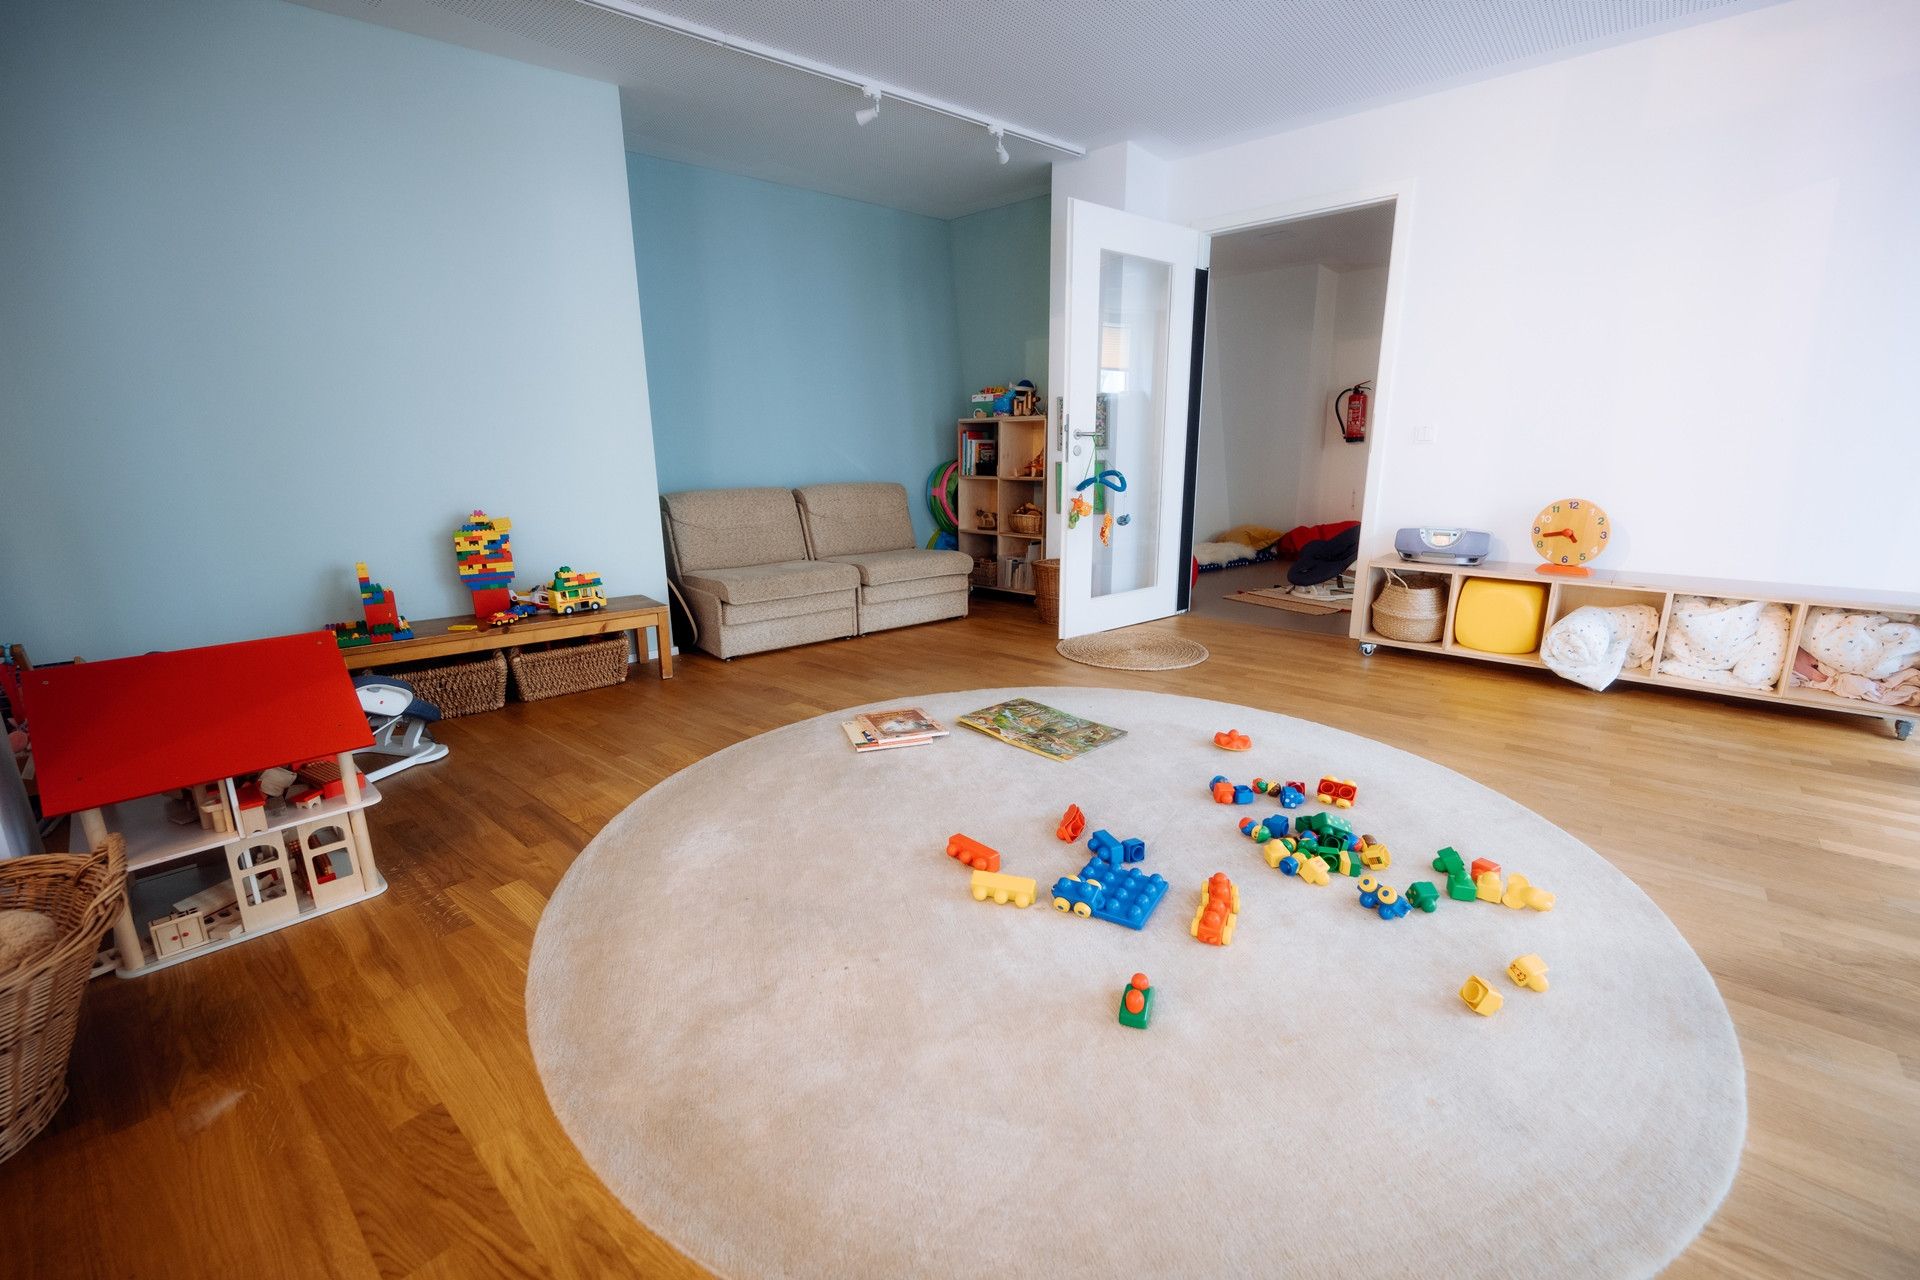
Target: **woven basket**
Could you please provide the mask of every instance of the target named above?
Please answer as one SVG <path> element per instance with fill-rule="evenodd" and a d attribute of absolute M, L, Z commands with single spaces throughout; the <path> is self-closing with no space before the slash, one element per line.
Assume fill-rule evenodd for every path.
<path fill-rule="evenodd" d="M 413 686 L 417 696 L 435 705 L 444 719 L 499 709 L 505 705 L 507 686 L 507 661 L 498 651 L 482 657 L 428 665 L 397 672 Z"/>
<path fill-rule="evenodd" d="M 998 564 L 992 556 L 974 558 L 974 566 L 969 578 L 971 586 L 993 588 L 999 586 Z"/>
<path fill-rule="evenodd" d="M 1017 534 L 1032 536 L 1040 535 L 1044 525 L 1044 516 L 1036 513 L 1023 514 L 1015 511 L 1007 516 L 1007 523 L 1010 531 Z"/>
<path fill-rule="evenodd" d="M 626 679 L 628 672 L 628 651 L 626 637 L 622 634 L 610 637 L 558 643 L 542 651 L 516 649 L 507 656 L 518 700 L 527 702 L 619 684 Z"/>
<path fill-rule="evenodd" d="M 1058 620 L 1059 586 L 1059 573 L 1060 563 L 1058 559 L 1042 559 L 1034 562 L 1034 571 L 1037 613 L 1042 623 L 1055 624 Z"/>
<path fill-rule="evenodd" d="M 1374 631 L 1387 638 L 1400 641 L 1432 643 L 1442 639 L 1447 601 L 1446 579 L 1439 575 L 1412 573 L 1404 575 L 1389 569 L 1386 582 L 1373 602 L 1371 618 Z"/>
<path fill-rule="evenodd" d="M 49 952 L 0 976 L 0 1162 L 10 1158 L 46 1127 L 66 1097 L 66 1073 L 80 1006 L 101 939 L 125 906 L 125 873 L 123 837 L 110 833 L 104 847 L 90 855 L 39 855 L 0 862 L 0 909 L 29 909 L 53 917 L 60 934 Z"/>

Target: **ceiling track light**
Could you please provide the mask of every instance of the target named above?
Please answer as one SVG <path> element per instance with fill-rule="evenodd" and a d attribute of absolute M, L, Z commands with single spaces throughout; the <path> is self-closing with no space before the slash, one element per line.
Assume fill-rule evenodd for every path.
<path fill-rule="evenodd" d="M 1086 155 L 1085 146 L 1019 125 L 997 125 L 965 106 L 890 86 L 882 90 L 852 71 L 734 35 L 647 7 L 639 0 L 573 0 L 577 3 L 662 31 L 757 60 L 861 90 L 874 101 L 854 113 L 863 124 L 876 117 L 880 93 L 897 102 L 965 123 L 990 129 L 996 137 L 996 157 L 1005 154 L 1001 136 L 1008 133 L 1030 144 L 1076 158 Z"/>
<path fill-rule="evenodd" d="M 989 126 L 989 132 L 994 141 L 995 155 L 998 163 L 1002 165 L 1009 163 L 1010 156 L 1004 144 L 1004 128 L 1000 126 Z"/>

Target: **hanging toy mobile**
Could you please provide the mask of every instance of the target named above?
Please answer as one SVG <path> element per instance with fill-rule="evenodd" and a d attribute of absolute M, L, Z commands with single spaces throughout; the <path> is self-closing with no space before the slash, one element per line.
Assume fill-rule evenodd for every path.
<path fill-rule="evenodd" d="M 1081 494 L 1097 485 L 1117 495 L 1127 491 L 1127 479 L 1118 469 L 1106 469 L 1090 475 L 1075 487 L 1075 495 L 1070 504 L 1068 526 L 1073 529 L 1080 518 L 1093 513 L 1093 504 Z M 1111 545 L 1111 531 L 1116 523 L 1123 526 L 1130 522 L 1131 514 L 1122 514 L 1116 518 L 1110 509 L 1103 515 L 1099 535 L 1102 545 Z"/>

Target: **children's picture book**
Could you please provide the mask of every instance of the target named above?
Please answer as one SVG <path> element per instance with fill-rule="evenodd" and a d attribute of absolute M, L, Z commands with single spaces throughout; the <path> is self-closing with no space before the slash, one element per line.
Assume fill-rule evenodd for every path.
<path fill-rule="evenodd" d="M 886 736 L 878 732 L 866 722 L 865 716 L 843 722 L 842 729 L 857 753 L 930 745 L 937 736 L 944 736 L 947 731 L 941 728 L 938 735 L 925 733 L 905 735 Z"/>
<path fill-rule="evenodd" d="M 1029 699 L 1017 698 L 969 713 L 960 718 L 959 723 L 1005 742 L 1054 760 L 1068 761 L 1127 735 L 1126 731 L 1087 720 Z"/>
<path fill-rule="evenodd" d="M 898 708 L 864 713 L 856 717 L 856 721 L 869 731 L 877 740 L 890 741 L 909 738 L 929 739 L 948 735 L 948 731 L 919 708 Z"/>

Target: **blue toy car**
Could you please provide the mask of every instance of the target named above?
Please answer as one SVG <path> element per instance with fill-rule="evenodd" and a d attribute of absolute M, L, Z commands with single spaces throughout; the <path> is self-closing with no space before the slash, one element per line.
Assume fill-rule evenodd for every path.
<path fill-rule="evenodd" d="M 1055 909 L 1064 913 L 1070 912 L 1081 917 L 1090 917 L 1096 907 L 1100 905 L 1104 897 L 1104 890 L 1100 881 L 1073 876 L 1062 876 L 1053 886 L 1053 904 Z"/>

